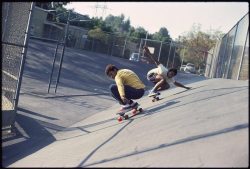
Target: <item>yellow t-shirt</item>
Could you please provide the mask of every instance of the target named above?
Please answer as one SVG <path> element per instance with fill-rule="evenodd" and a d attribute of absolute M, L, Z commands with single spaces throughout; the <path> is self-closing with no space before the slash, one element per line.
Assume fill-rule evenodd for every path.
<path fill-rule="evenodd" d="M 117 71 L 117 75 L 115 77 L 115 81 L 118 87 L 118 89 L 120 96 L 125 96 L 124 87 L 124 85 L 127 85 L 137 89 L 144 89 L 145 87 L 145 85 L 143 83 L 136 74 L 132 71 L 128 69 L 121 69 Z"/>

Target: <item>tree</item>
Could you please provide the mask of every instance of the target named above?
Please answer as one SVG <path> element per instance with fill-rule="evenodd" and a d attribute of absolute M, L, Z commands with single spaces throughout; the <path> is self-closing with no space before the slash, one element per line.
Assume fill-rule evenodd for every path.
<path fill-rule="evenodd" d="M 193 62 L 195 64 L 196 68 L 199 68 L 202 64 L 203 66 L 207 55 L 206 56 L 206 52 L 210 50 L 216 43 L 217 39 L 223 36 L 222 32 L 218 30 L 212 31 L 211 29 L 209 32 L 205 32 L 201 31 L 201 24 L 193 24 L 193 25 L 190 31 L 181 36 L 180 35 L 177 41 L 187 47 L 184 51 L 183 50 L 185 49 L 183 47 L 180 52 L 186 52 L 184 54 L 185 56 L 184 61 L 185 63 L 189 62 Z"/>
<path fill-rule="evenodd" d="M 152 38 L 155 40 L 164 41 L 162 42 L 167 42 L 171 40 L 171 38 L 168 31 L 165 27 L 161 27 L 163 28 L 160 28 L 159 32 L 154 33 Z"/>
<path fill-rule="evenodd" d="M 54 10 L 56 10 L 55 17 L 56 22 L 67 23 L 68 14 L 67 10 L 68 11 L 67 9 L 61 6 L 58 7 Z"/>
<path fill-rule="evenodd" d="M 130 19 L 128 19 L 122 23 L 121 28 L 122 26 L 122 31 L 129 32 L 130 26 Z"/>
<path fill-rule="evenodd" d="M 88 33 L 88 35 L 90 38 L 100 40 L 102 42 L 106 43 L 108 39 L 106 34 L 99 28 L 97 28 L 90 30 Z"/>
<path fill-rule="evenodd" d="M 122 32 L 124 33 L 129 32 L 130 26 L 131 28 L 130 23 L 130 19 L 125 20 L 125 18 L 124 14 L 119 15 L 121 16 L 117 16 L 109 15 L 107 16 L 104 21 L 105 21 L 106 25 L 111 27 L 114 33 L 115 32 Z"/>
<path fill-rule="evenodd" d="M 145 38 L 147 33 L 147 32 L 143 27 L 139 27 L 135 29 L 133 30 L 135 31 L 131 32 L 131 36 L 138 38 Z"/>
<path fill-rule="evenodd" d="M 50 11 L 47 18 L 49 21 L 58 22 L 66 23 L 67 22 L 68 12 L 67 14 L 67 9 L 63 7 L 65 5 L 69 3 L 70 2 L 35 2 L 35 6 L 48 10 L 53 10 L 55 11 Z M 58 16 L 59 15 L 61 16 Z"/>

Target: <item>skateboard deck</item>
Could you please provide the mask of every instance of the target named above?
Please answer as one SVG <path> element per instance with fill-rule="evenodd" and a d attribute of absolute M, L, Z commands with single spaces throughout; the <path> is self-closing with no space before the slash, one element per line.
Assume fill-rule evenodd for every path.
<path fill-rule="evenodd" d="M 116 114 L 120 116 L 116 119 L 120 122 L 124 120 L 126 120 L 144 111 L 143 110 L 143 109 L 139 107 L 139 105 L 135 107 L 122 112 L 119 112 Z"/>
<path fill-rule="evenodd" d="M 160 93 L 159 92 L 155 95 L 150 96 L 148 97 L 152 97 L 152 102 L 158 101 L 162 99 L 159 98 Z"/>

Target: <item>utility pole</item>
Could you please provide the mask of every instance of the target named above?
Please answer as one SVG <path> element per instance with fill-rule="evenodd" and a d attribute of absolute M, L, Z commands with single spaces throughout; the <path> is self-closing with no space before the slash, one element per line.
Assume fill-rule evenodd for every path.
<path fill-rule="evenodd" d="M 66 44 L 68 36 L 68 32 L 70 23 L 70 17 L 71 11 L 69 10 L 68 12 L 67 23 L 64 36 L 63 45 L 62 55 L 60 59 L 60 62 L 58 74 L 55 88 L 55 92 L 56 94 L 58 84 L 59 82 L 61 72 L 61 68 L 62 66 L 63 60 L 65 49 Z"/>
<path fill-rule="evenodd" d="M 162 40 L 161 43 L 158 56 L 158 61 L 160 61 L 160 57 L 162 46 Z"/>
<path fill-rule="evenodd" d="M 184 45 L 182 58 L 181 66 L 182 68 L 184 58 L 185 56 L 185 47 Z"/>
<path fill-rule="evenodd" d="M 103 5 L 98 4 L 98 3 L 97 1 L 95 7 L 94 5 L 95 11 L 95 16 L 97 16 L 97 13 L 99 8 L 102 9 L 102 17 L 101 15 L 102 19 L 105 13 L 106 15 L 106 10 L 110 8 L 107 7 L 107 5 L 105 1 Z"/>
<path fill-rule="evenodd" d="M 171 53 L 172 41 L 171 39 L 169 52 L 168 56 L 167 63 L 166 67 L 168 67 L 169 59 Z"/>
<path fill-rule="evenodd" d="M 146 34 L 145 44 L 145 46 L 147 42 L 148 32 Z"/>
<path fill-rule="evenodd" d="M 145 47 L 146 45 L 148 34 L 148 32 L 146 32 L 145 46 L 144 44 Z M 143 53 L 143 58 L 144 56 L 144 51 Z M 140 54 L 139 55 L 140 57 Z"/>
<path fill-rule="evenodd" d="M 125 51 L 127 40 L 130 34 L 130 31 L 126 37 L 123 49 L 123 53 L 122 55 L 124 58 Z"/>

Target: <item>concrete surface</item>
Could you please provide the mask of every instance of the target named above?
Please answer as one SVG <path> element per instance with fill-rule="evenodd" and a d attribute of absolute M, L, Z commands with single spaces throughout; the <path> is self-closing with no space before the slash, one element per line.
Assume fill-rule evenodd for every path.
<path fill-rule="evenodd" d="M 16 117 L 15 130 L 10 138 L 2 137 L 2 152 L 3 166 L 8 166 L 16 161 L 33 153 L 46 146 L 55 140 L 53 134 L 66 128 L 96 113 L 99 113 L 115 104 L 114 99 L 110 97 L 108 89 L 110 84 L 115 82 L 106 77 L 104 70 L 106 65 L 110 63 L 116 65 L 120 68 L 129 68 L 135 71 L 146 85 L 149 90 L 153 85 L 146 80 L 146 72 L 155 67 L 154 65 L 146 64 L 139 62 L 132 62 L 125 59 L 98 53 L 81 50 L 74 50 L 70 48 L 66 48 L 60 79 L 60 82 L 58 86 L 57 93 L 54 93 L 54 85 L 51 85 L 50 93 L 48 93 L 48 85 L 54 57 L 54 52 L 56 45 L 46 42 L 31 39 L 28 48 L 19 100 Z M 190 81 L 200 81 L 205 79 L 204 77 L 188 76 L 179 72 L 177 78 L 179 77 L 183 83 L 190 83 Z M 59 58 L 58 56 L 55 69 L 58 73 L 58 62 Z M 54 80 L 57 74 L 53 74 Z"/>
<path fill-rule="evenodd" d="M 145 112 L 129 120 L 119 123 L 115 114 L 120 107 L 109 94 L 108 87 L 113 82 L 104 75 L 105 64 L 111 63 L 123 68 L 129 68 L 135 71 L 142 79 L 149 90 L 152 86 L 146 79 L 146 72 L 155 66 L 130 61 L 123 59 L 86 51 L 66 49 L 62 73 L 57 93 L 47 93 L 48 83 L 55 45 L 32 40 L 29 45 L 16 121 L 16 136 L 11 138 L 2 140 L 2 166 L 7 167 L 249 167 L 249 161 L 249 132 L 248 121 L 249 101 L 249 81 L 240 81 L 225 79 L 207 79 L 203 77 L 190 74 L 178 73 L 176 80 L 192 88 L 192 91 L 174 87 L 161 93 L 163 99 L 153 103 L 146 95 L 138 101 Z"/>
<path fill-rule="evenodd" d="M 55 141 L 47 146 L 32 154 L 10 165 L 9 167 L 249 167 L 249 145 L 248 132 L 249 128 L 248 113 L 248 81 L 238 81 L 223 79 L 211 79 L 189 84 L 194 89 L 185 91 L 185 89 L 179 88 L 175 88 L 161 93 L 162 100 L 153 103 L 147 96 L 138 101 L 144 109 L 144 113 L 140 114 L 129 120 L 119 123 L 116 118 L 115 114 L 120 105 L 115 105 L 102 112 L 89 117 L 67 128 L 63 131 L 58 132 L 54 135 Z"/>

